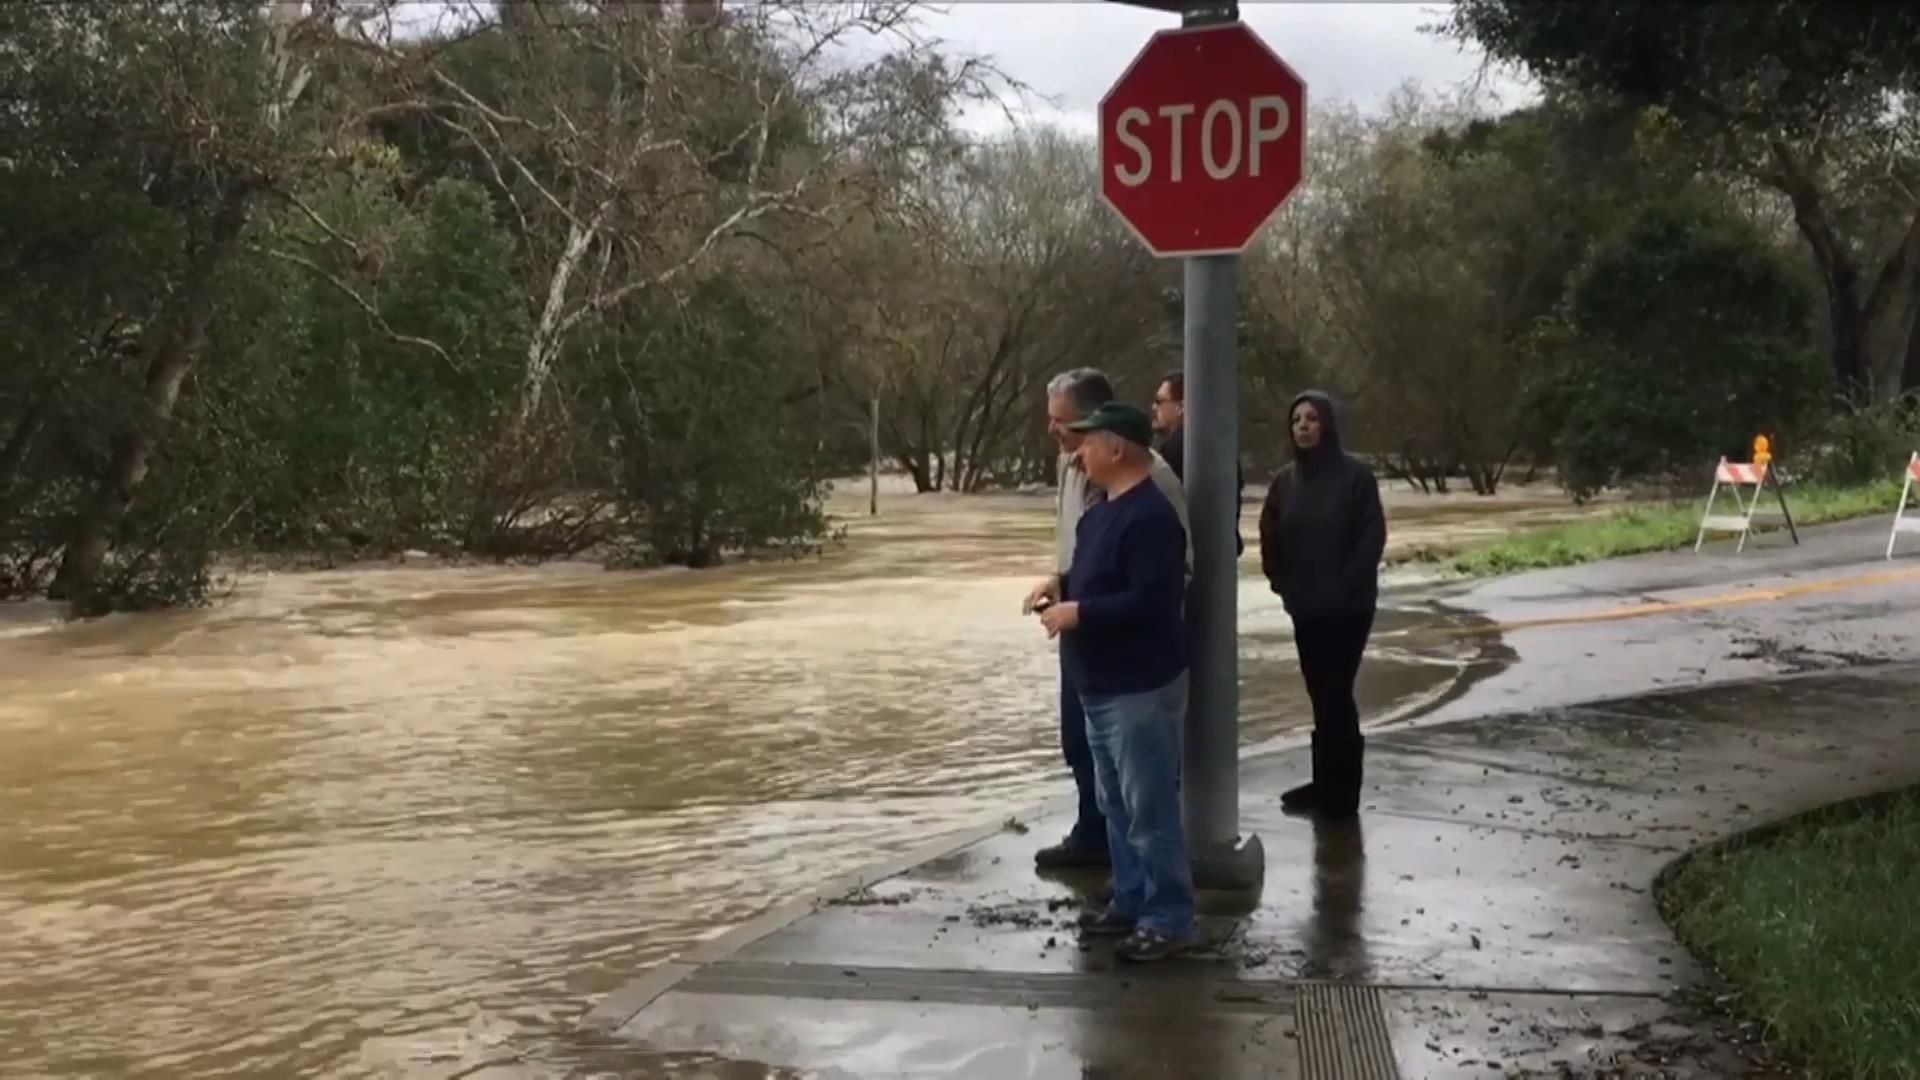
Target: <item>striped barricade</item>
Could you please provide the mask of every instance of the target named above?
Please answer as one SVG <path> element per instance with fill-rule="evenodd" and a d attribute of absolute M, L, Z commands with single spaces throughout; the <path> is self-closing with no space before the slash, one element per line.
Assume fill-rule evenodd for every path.
<path fill-rule="evenodd" d="M 1920 452 L 1916 452 L 1910 459 L 1906 469 L 1902 495 L 1895 513 L 1887 550 L 1887 559 L 1893 558 L 1896 541 L 1902 532 L 1920 532 L 1920 513 L 1908 517 L 1907 509 L 1917 483 L 1920 483 Z"/>
<path fill-rule="evenodd" d="M 1731 534 L 1738 537 L 1736 552 L 1742 551 L 1759 518 L 1762 489 L 1772 489 L 1778 503 L 1778 515 L 1786 524 L 1797 546 L 1799 538 L 1778 479 L 1777 472 L 1769 462 L 1750 464 L 1733 463 L 1722 457 L 1715 469 L 1714 480 L 1704 512 L 1694 551 L 1699 553 L 1709 533 Z M 1719 514 L 1715 513 L 1722 490 L 1730 492 L 1736 503 L 1737 513 Z M 1773 510 L 1766 512 L 1771 518 Z"/>

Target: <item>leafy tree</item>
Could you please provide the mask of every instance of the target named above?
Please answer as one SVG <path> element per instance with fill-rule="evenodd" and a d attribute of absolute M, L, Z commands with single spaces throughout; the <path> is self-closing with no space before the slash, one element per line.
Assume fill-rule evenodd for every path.
<path fill-rule="evenodd" d="M 527 309 L 521 390 L 487 470 L 497 506 L 482 506 L 466 532 L 474 545 L 524 547 L 528 538 L 510 538 L 509 520 L 578 481 L 565 412 L 544 406 L 571 401 L 595 376 L 565 368 L 603 323 L 627 321 L 626 304 L 649 309 L 693 277 L 763 258 L 791 258 L 824 240 L 864 207 L 884 202 L 950 146 L 952 106 L 992 84 L 992 73 L 981 64 L 936 53 L 911 34 L 912 5 L 895 0 L 846 6 L 783 2 L 710 10 L 694 4 L 679 15 L 656 3 L 535 1 L 508 5 L 459 4 L 457 19 L 425 42 L 388 42 L 379 52 L 395 92 L 380 112 L 403 145 L 426 162 L 450 162 L 491 188 L 518 240 Z M 846 44 L 876 36 L 895 46 L 875 53 L 851 53 Z"/>
<path fill-rule="evenodd" d="M 525 310 L 518 303 L 512 243 L 482 188 L 463 180 L 440 180 L 405 200 L 390 187 L 346 178 L 312 191 L 310 204 L 341 237 L 359 237 L 352 249 L 320 232 L 302 213 L 283 212 L 263 220 L 243 278 L 231 289 L 232 316 L 213 333 L 213 362 L 200 384 L 202 424 L 187 425 L 189 437 L 216 426 L 242 456 L 231 464 L 250 477 L 250 491 L 235 525 L 253 546 L 276 548 L 453 546 L 460 540 L 449 525 L 464 518 L 472 473 L 486 448 L 481 435 L 511 411 L 519 367 L 514 346 L 524 331 Z"/>
<path fill-rule="evenodd" d="M 334 129 L 323 119 L 328 88 L 314 83 L 314 61 L 333 39 L 324 20 L 312 17 L 301 3 L 217 0 L 201 4 L 11 5 L 0 10 L 0 101 L 0 144 L 9 147 L 9 170 L 53 188 L 76 180 L 116 216 L 132 217 L 140 235 L 153 240 L 134 285 L 106 294 L 128 305 L 106 316 L 115 331 L 122 362 L 108 366 L 121 389 L 109 396 L 117 401 L 86 435 L 68 430 L 74 444 L 105 433 L 107 452 L 92 459 L 91 492 L 74 506 L 56 587 L 83 609 L 101 606 L 94 594 L 115 543 L 127 538 L 126 517 L 172 422 L 182 387 L 199 361 L 220 303 L 220 288 L 241 249 L 242 236 L 257 205 L 326 147 Z"/>
<path fill-rule="evenodd" d="M 789 427 L 795 402 L 821 399 L 844 332 L 784 295 L 736 310 L 709 294 L 715 278 L 748 296 L 771 280 L 815 277 L 823 243 L 860 214 L 877 214 L 952 153 L 954 104 L 992 79 L 979 62 L 934 52 L 912 33 L 910 4 L 690 6 L 596 2 L 437 5 L 433 26 L 395 0 L 220 0 L 199 4 L 0 7 L 0 259 L 0 311 L 12 330 L 0 355 L 0 590 L 60 592 L 80 610 L 191 600 L 211 586 L 210 560 L 237 547 L 386 549 L 404 544 L 535 555 L 581 550 L 635 525 L 690 561 L 792 534 L 811 538 L 819 459 L 784 446 L 779 468 L 699 442 L 679 466 L 655 446 L 644 517 L 610 514 L 615 499 L 640 506 L 630 469 L 606 451 L 626 400 L 605 395 L 608 344 L 678 326 L 704 380 L 686 400 L 775 401 Z M 778 324 L 792 344 L 775 354 L 715 329 Z M 712 493 L 763 481 L 753 504 L 803 508 L 758 517 Z M 851 37 L 879 37 L 882 49 L 846 53 Z M 705 352 L 745 358 L 704 369 Z"/>
<path fill-rule="evenodd" d="M 1808 337 L 1808 319 L 1814 301 L 1791 266 L 1749 223 L 1698 198 L 1682 198 L 1650 206 L 1596 249 L 1571 286 L 1561 320 L 1542 332 L 1542 352 L 1553 371 L 1535 401 L 1541 418 L 1553 433 L 1562 483 L 1579 499 L 1623 480 L 1671 476 L 1700 469 L 1723 453 L 1738 457 L 1760 432 L 1788 441 L 1821 413 L 1832 383 Z"/>
<path fill-rule="evenodd" d="M 1915 155 L 1912 100 L 1920 75 L 1911 59 L 1920 48 L 1920 10 L 1903 5 L 1817 3 L 1812 0 L 1587 3 L 1583 0 L 1466 0 L 1453 6 L 1448 29 L 1477 42 L 1495 59 L 1521 63 L 1548 83 L 1664 109 L 1703 160 L 1759 182 L 1784 196 L 1825 286 L 1831 364 L 1838 383 L 1854 397 L 1900 391 L 1920 292 L 1920 161 Z"/>
<path fill-rule="evenodd" d="M 1412 482 L 1446 491 L 1448 477 L 1462 471 L 1477 494 L 1496 492 L 1518 447 L 1527 353 L 1518 345 L 1551 303 L 1567 270 L 1570 220 L 1557 214 L 1559 198 L 1544 170 L 1551 155 L 1544 133 L 1516 120 L 1498 131 L 1469 129 L 1416 111 L 1421 103 L 1408 101 L 1401 116 L 1378 124 L 1367 165 L 1330 219 L 1319 266 L 1352 371 L 1356 436 L 1373 444 L 1390 468 Z"/>
<path fill-rule="evenodd" d="M 595 344 L 594 351 L 610 412 L 610 432 L 622 501 L 654 559 L 696 567 L 712 566 L 727 554 L 817 541 L 826 529 L 819 505 L 823 490 L 806 425 L 794 423 L 779 328 L 735 282 L 711 276 L 700 281 L 682 303 L 633 314 L 626 326 Z"/>

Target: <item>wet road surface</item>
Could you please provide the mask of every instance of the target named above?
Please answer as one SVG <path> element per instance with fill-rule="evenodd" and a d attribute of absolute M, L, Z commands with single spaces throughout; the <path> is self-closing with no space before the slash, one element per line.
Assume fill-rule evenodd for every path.
<path fill-rule="evenodd" d="M 1118 968 L 1109 951 L 1077 942 L 1071 921 L 1098 882 L 1035 876 L 1030 852 L 1064 825 L 1064 815 L 986 832 L 925 861 L 838 883 L 602 999 L 576 1049 L 578 1075 L 1102 1076 L 1440 1077 L 1498 1075 L 1772 1075 L 1677 995 L 1702 977 L 1664 927 L 1650 894 L 1658 870 L 1695 845 L 1835 800 L 1920 782 L 1920 618 L 1920 560 L 1882 562 L 1871 542 L 1884 522 L 1811 531 L 1804 546 L 1668 555 L 1432 591 L 1425 599 L 1486 618 L 1486 624 L 1388 627 L 1381 636 L 1404 647 L 1431 636 L 1497 641 L 1435 710 L 1374 732 L 1362 825 L 1321 831 L 1278 814 L 1277 795 L 1306 771 L 1299 749 L 1258 758 L 1242 767 L 1243 821 L 1267 843 L 1269 879 L 1259 898 L 1214 901 L 1198 955 L 1148 972 Z M 482 1069 L 497 1080 L 555 1073 L 548 1066 Z"/>
<path fill-rule="evenodd" d="M 1475 632 L 1498 640 L 1499 664 L 1466 681 L 1457 697 L 1422 718 L 1427 721 L 1587 701 L 1639 690 L 1696 686 L 1706 683 L 1823 671 L 1920 656 L 1920 554 L 1884 559 L 1889 518 L 1802 530 L 1803 543 L 1795 547 L 1784 534 L 1766 534 L 1736 556 L 1730 543 L 1709 544 L 1700 555 L 1685 550 L 1437 589 L 1426 597 L 1450 610 L 1485 620 Z M 1411 627 L 1398 638 L 1414 650 L 1432 629 Z"/>
<path fill-rule="evenodd" d="M 1203 902 L 1203 945 L 1187 956 L 1143 971 L 1117 962 L 1108 944 L 1079 941 L 1072 923 L 1097 881 L 1034 875 L 1031 835 L 1005 828 L 878 883 L 849 884 L 686 959 L 686 966 L 604 1000 L 575 1048 L 578 1076 L 1263 1077 L 1364 1080 L 1498 1076 L 1763 1076 L 1776 1074 L 1688 1001 L 1703 975 L 1667 931 L 1652 897 L 1653 878 L 1679 854 L 1701 843 L 1836 800 L 1920 782 L 1920 665 L 1727 686 L 1426 726 L 1372 738 L 1369 793 L 1358 825 L 1317 827 L 1279 814 L 1277 794 L 1306 770 L 1303 752 L 1280 753 L 1248 766 L 1242 820 L 1266 842 L 1270 875 L 1262 895 Z M 473 1074 L 491 1080 L 556 1074 L 504 1063 Z"/>
<path fill-rule="evenodd" d="M 1054 655 L 1017 603 L 1051 552 L 1049 497 L 888 498 L 878 523 L 855 518 L 848 548 L 823 559 L 690 573 L 608 574 L 594 567 L 536 569 L 393 567 L 253 578 L 215 609 L 50 627 L 33 607 L 10 608 L 0 629 L 0 1060 L 0 1075 L 440 1077 L 498 1056 L 531 1057 L 624 979 L 819 881 L 997 812 L 1058 794 Z M 1283 612 L 1253 580 L 1242 591 L 1248 742 L 1278 738 L 1306 720 Z M 1447 690 L 1487 643 L 1445 633 L 1403 645 L 1384 639 L 1361 690 L 1372 712 L 1419 707 Z M 1416 507 L 1399 515 L 1406 537 L 1447 533 L 1461 515 L 1446 501 L 1433 522 Z M 1383 615 L 1385 632 L 1474 622 L 1421 609 Z"/>

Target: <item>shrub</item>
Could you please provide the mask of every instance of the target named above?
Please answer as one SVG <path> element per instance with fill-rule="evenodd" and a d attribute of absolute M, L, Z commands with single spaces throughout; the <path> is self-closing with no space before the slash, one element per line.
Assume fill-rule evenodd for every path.
<path fill-rule="evenodd" d="M 1833 484 L 1862 484 L 1894 477 L 1920 447 L 1920 395 L 1909 395 L 1897 399 L 1843 409 L 1828 417 L 1808 453 L 1803 470 L 1810 478 Z"/>

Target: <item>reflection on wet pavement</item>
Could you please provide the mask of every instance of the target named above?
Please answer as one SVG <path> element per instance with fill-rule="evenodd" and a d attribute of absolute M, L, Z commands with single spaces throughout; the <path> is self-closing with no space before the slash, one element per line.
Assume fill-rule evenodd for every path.
<path fill-rule="evenodd" d="M 1055 657 L 1017 603 L 1051 550 L 1048 496 L 890 498 L 877 521 L 855 518 L 850 545 L 824 559 L 687 572 L 608 574 L 595 567 L 370 568 L 246 579 L 231 602 L 209 610 L 52 626 L 41 609 L 12 609 L 0 635 L 0 1024 L 0 1072 L 175 1076 L 441 1076 L 499 1059 L 536 1071 L 545 1046 L 599 993 L 802 888 L 947 830 L 1063 792 L 1053 716 Z M 1242 589 L 1245 741 L 1259 745 L 1307 721 L 1283 611 L 1251 577 Z M 1389 611 L 1360 691 L 1371 713 L 1443 695 L 1487 643 L 1397 638 L 1441 616 Z"/>
<path fill-rule="evenodd" d="M 1301 936 L 1304 955 L 1300 976 L 1312 980 L 1363 982 L 1372 975 L 1362 923 L 1367 863 L 1363 822 L 1357 820 L 1346 823 L 1313 822 L 1313 871 L 1310 913 Z"/>

